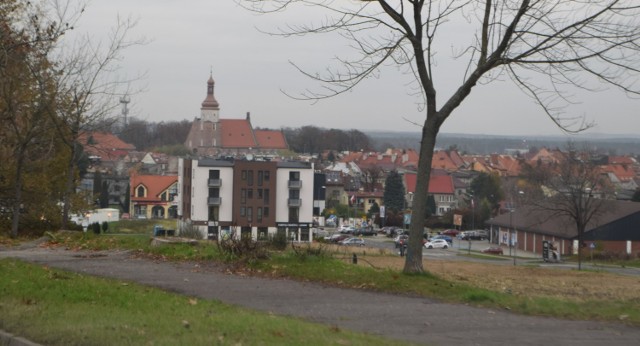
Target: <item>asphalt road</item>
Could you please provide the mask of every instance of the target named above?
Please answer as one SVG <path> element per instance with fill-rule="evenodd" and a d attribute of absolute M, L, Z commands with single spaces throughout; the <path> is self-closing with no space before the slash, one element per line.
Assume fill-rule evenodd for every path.
<path fill-rule="evenodd" d="M 276 314 L 293 316 L 328 325 L 416 343 L 439 345 L 527 345 L 561 344 L 566 345 L 640 345 L 640 329 L 620 324 L 589 321 L 571 321 L 552 318 L 520 316 L 503 310 L 476 308 L 460 304 L 447 304 L 431 299 L 331 287 L 314 283 L 231 275 L 224 273 L 217 265 L 210 263 L 175 263 L 136 258 L 125 252 L 88 253 L 46 249 L 36 247 L 22 250 L 0 250 L 0 258 L 11 257 L 66 270 L 92 275 L 114 278 L 134 282 L 204 299 L 214 299 L 227 303 Z"/>

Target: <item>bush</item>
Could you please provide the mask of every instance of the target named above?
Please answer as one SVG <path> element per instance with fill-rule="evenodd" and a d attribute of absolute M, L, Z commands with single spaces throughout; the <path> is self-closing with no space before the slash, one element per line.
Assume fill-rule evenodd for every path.
<path fill-rule="evenodd" d="M 102 224 L 102 232 L 105 233 L 106 233 L 109 227 L 109 225 L 107 221 L 104 221 Z"/>
<path fill-rule="evenodd" d="M 266 243 L 261 242 L 257 242 L 247 237 L 241 237 L 240 239 L 233 237 L 227 237 L 229 238 L 224 238 L 217 242 L 218 248 L 221 253 L 225 254 L 228 259 L 238 259 L 246 261 L 252 261 L 262 259 L 268 259 L 269 256 Z"/>
<path fill-rule="evenodd" d="M 187 224 L 182 225 L 180 229 L 179 234 L 181 237 L 198 240 L 202 240 L 203 239 L 203 235 L 199 230 L 198 228 L 194 226 L 190 223 L 185 223 Z"/>
<path fill-rule="evenodd" d="M 288 241 L 287 236 L 283 233 L 276 233 L 276 234 L 269 237 L 268 243 L 271 248 L 277 250 L 282 250 L 286 249 Z"/>
<path fill-rule="evenodd" d="M 100 234 L 101 232 L 101 228 L 99 223 L 97 222 L 95 222 L 90 225 L 92 230 L 95 234 Z"/>

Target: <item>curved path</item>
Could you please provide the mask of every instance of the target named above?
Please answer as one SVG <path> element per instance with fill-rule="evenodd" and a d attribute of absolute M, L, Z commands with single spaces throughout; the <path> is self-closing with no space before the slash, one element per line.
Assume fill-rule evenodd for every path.
<path fill-rule="evenodd" d="M 132 257 L 128 252 L 114 252 L 94 253 L 36 248 L 17 250 L 0 250 L 0 258 L 11 257 L 81 273 L 130 281 L 204 299 L 214 299 L 227 303 L 276 314 L 294 316 L 321 323 L 401 340 L 438 345 L 536 345 L 551 344 L 574 345 L 640 345 L 640 328 L 617 324 L 588 321 L 570 321 L 551 318 L 521 316 L 500 310 L 472 307 L 460 304 L 442 303 L 431 299 L 338 288 L 312 283 L 278 279 L 270 279 L 226 274 L 214 264 L 179 263 L 161 262 Z"/>

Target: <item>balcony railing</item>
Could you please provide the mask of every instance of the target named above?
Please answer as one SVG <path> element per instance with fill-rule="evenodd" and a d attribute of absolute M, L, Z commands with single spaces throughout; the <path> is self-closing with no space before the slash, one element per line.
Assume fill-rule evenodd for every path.
<path fill-rule="evenodd" d="M 221 187 L 221 179 L 208 179 L 208 186 L 211 187 Z"/>
<path fill-rule="evenodd" d="M 301 205 L 301 199 L 288 198 L 288 206 L 291 207 L 300 207 Z"/>
<path fill-rule="evenodd" d="M 221 197 L 208 197 L 208 205 L 217 205 L 217 206 L 221 205 Z"/>
<path fill-rule="evenodd" d="M 301 188 L 302 182 L 301 180 L 289 180 L 288 182 L 288 186 L 289 188 L 293 188 L 297 189 Z"/>

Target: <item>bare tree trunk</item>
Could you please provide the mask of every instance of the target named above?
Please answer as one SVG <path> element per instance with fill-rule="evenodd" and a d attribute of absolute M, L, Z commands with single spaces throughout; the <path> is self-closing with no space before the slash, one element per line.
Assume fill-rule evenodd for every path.
<path fill-rule="evenodd" d="M 14 195 L 15 200 L 13 210 L 13 214 L 11 232 L 11 238 L 17 238 L 18 234 L 18 230 L 22 200 L 23 169 L 24 161 L 24 154 L 21 149 L 19 154 L 18 152 L 16 164 L 16 179 L 14 185 L 15 194 Z"/>
<path fill-rule="evenodd" d="M 70 197 L 74 192 L 74 181 L 76 164 L 77 146 L 74 142 L 70 147 L 71 149 L 71 153 L 70 158 L 67 164 L 67 176 L 63 198 L 63 210 L 61 224 L 61 229 L 67 229 L 68 222 L 69 218 L 70 204 Z"/>
<path fill-rule="evenodd" d="M 428 194 L 428 186 L 430 178 L 432 160 L 437 134 L 440 126 L 436 126 L 433 116 L 428 116 L 423 127 L 418 168 L 418 173 L 412 208 L 412 213 L 409 238 L 408 250 L 403 271 L 406 273 L 424 273 L 422 257 L 423 237 Z"/>

